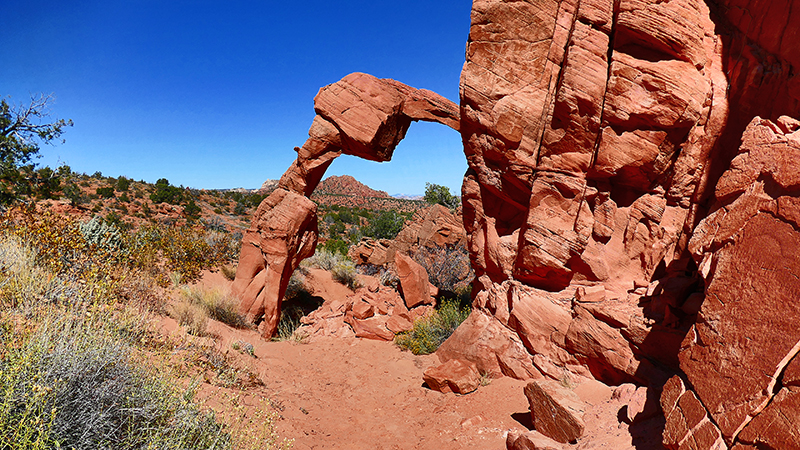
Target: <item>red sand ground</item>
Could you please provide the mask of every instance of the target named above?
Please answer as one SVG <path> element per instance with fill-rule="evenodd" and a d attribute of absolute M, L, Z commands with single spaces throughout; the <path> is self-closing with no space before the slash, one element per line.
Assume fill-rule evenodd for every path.
<path fill-rule="evenodd" d="M 218 348 L 258 374 L 264 384 L 244 391 L 202 384 L 199 395 L 215 410 L 228 413 L 243 404 L 245 411 L 260 405 L 278 414 L 276 425 L 279 436 L 294 439 L 294 449 L 471 449 L 504 450 L 506 435 L 509 429 L 526 431 L 530 425 L 529 407 L 523 392 L 525 382 L 508 378 L 497 379 L 468 395 L 442 394 L 423 387 L 422 374 L 425 369 L 439 363 L 434 355 L 418 356 L 401 350 L 392 343 L 353 338 L 318 338 L 305 342 L 267 342 L 254 331 L 234 329 L 212 320 L 208 331 L 215 336 Z M 610 399 L 612 388 L 590 383 L 575 390 L 588 403 L 586 439 L 575 448 L 582 449 L 597 448 L 616 449 L 632 448 L 629 428 L 615 419 L 622 405 Z M 220 274 L 206 274 L 202 283 L 206 288 L 225 287 L 229 284 Z M 255 359 L 231 349 L 235 341 L 248 342 L 254 346 Z M 638 442 L 636 449 L 658 448 L 657 442 L 649 439 Z M 164 332 L 179 332 L 173 320 L 165 319 Z M 269 403 L 258 401 L 268 397 Z"/>

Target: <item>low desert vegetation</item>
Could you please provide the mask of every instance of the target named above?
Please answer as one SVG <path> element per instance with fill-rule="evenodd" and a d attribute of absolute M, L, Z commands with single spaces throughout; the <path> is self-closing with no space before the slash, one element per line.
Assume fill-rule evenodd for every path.
<path fill-rule="evenodd" d="M 360 285 L 357 276 L 356 265 L 346 256 L 337 252 L 333 252 L 323 249 L 318 249 L 313 256 L 303 261 L 303 264 L 325 270 L 330 272 L 334 280 L 346 286 L 352 290 L 357 289 Z"/>
<path fill-rule="evenodd" d="M 248 324 L 243 316 L 238 313 L 238 303 L 230 293 L 219 289 L 207 289 L 200 286 L 184 286 L 181 291 L 182 303 L 191 306 L 196 307 L 201 311 L 203 315 L 228 325 L 235 328 L 247 328 Z"/>
<path fill-rule="evenodd" d="M 60 448 L 83 449 L 139 449 L 150 448 L 215 449 L 284 448 L 287 443 L 276 438 L 268 409 L 259 410 L 259 418 L 240 409 L 222 416 L 204 407 L 195 398 L 201 380 L 231 389 L 244 388 L 259 383 L 257 375 L 210 347 L 159 335 L 152 324 L 167 302 L 163 279 L 171 268 L 182 268 L 189 279 L 200 268 L 219 263 L 209 236 L 189 234 L 176 244 L 165 243 L 170 230 L 149 230 L 154 235 L 142 242 L 138 232 L 125 232 L 99 219 L 82 223 L 62 216 L 32 211 L 7 211 L 0 226 L 0 449 L 43 449 Z M 189 303 L 199 305 L 203 316 L 226 317 L 225 295 L 188 292 Z M 186 260 L 182 261 L 177 250 L 184 247 Z M 135 255 L 136 248 L 145 248 L 145 255 Z"/>
<path fill-rule="evenodd" d="M 455 330 L 469 315 L 471 311 L 469 306 L 462 306 L 458 301 L 442 299 L 436 310 L 428 316 L 420 318 L 415 321 L 411 330 L 397 335 L 394 342 L 402 349 L 411 351 L 414 355 L 428 354 L 432 353 L 448 338 L 452 335 Z"/>

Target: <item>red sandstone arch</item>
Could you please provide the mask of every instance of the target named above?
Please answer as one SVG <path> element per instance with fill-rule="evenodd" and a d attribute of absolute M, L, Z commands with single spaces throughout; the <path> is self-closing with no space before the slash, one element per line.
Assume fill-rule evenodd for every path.
<path fill-rule="evenodd" d="M 309 137 L 302 147 L 296 149 L 298 157 L 281 178 L 279 186 L 258 208 L 243 239 L 238 271 L 233 286 L 234 294 L 241 300 L 240 310 L 250 320 L 260 323 L 259 330 L 266 339 L 275 335 L 280 314 L 280 306 L 291 275 L 302 260 L 312 255 L 317 243 L 317 225 L 316 206 L 309 198 L 332 161 L 343 153 L 375 161 L 389 161 L 397 145 L 404 137 L 411 123 L 420 120 L 441 123 L 459 131 L 459 110 L 456 104 L 431 91 L 416 89 L 390 79 L 380 79 L 364 73 L 352 73 L 336 83 L 323 87 L 315 98 L 315 117 L 309 130 Z"/>

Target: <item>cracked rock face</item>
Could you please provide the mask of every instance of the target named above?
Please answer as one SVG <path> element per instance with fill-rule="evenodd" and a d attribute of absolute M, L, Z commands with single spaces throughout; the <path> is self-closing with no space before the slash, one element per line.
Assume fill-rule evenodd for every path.
<path fill-rule="evenodd" d="M 540 373 L 554 378 L 562 367 L 614 384 L 632 381 L 660 386 L 674 373 L 685 375 L 671 405 L 670 448 L 722 448 L 744 444 L 760 448 L 797 448 L 797 386 L 786 381 L 800 338 L 800 328 L 792 325 L 800 315 L 799 201 L 800 190 L 795 118 L 800 115 L 800 4 L 792 1 L 760 2 L 753 0 L 552 0 L 524 1 L 476 0 L 461 83 L 461 131 L 469 166 L 463 185 L 464 220 L 477 279 L 474 305 L 518 334 Z M 602 301 L 581 303 L 587 289 L 603 289 Z"/>
<path fill-rule="evenodd" d="M 719 208 L 700 223 L 690 244 L 706 282 L 706 298 L 701 307 L 697 322 L 687 336 L 679 356 L 682 368 L 693 389 L 728 444 L 740 443 L 765 448 L 797 448 L 800 444 L 800 414 L 795 372 L 788 367 L 800 363 L 796 357 L 800 349 L 800 328 L 796 325 L 800 312 L 800 234 L 798 224 L 800 209 L 797 193 L 800 189 L 800 122 L 783 116 L 777 124 L 760 118 L 754 119 L 745 131 L 739 154 L 717 184 L 716 195 L 720 202 Z"/>

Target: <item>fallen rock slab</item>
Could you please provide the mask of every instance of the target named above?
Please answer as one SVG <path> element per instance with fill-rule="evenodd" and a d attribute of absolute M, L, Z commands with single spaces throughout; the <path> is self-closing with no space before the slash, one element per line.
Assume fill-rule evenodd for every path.
<path fill-rule="evenodd" d="M 480 375 L 475 364 L 471 362 L 458 359 L 454 359 L 440 365 L 430 368 L 424 372 L 423 379 L 430 388 L 437 391 L 445 393 L 452 392 L 459 394 L 466 394 L 475 391 L 480 385 Z"/>
<path fill-rule="evenodd" d="M 524 392 L 529 402 L 533 424 L 535 429 L 544 435 L 560 443 L 572 443 L 582 436 L 585 426 L 583 420 L 585 405 L 575 393 L 556 382 L 547 380 L 537 380 L 531 382 L 525 387 Z"/>

